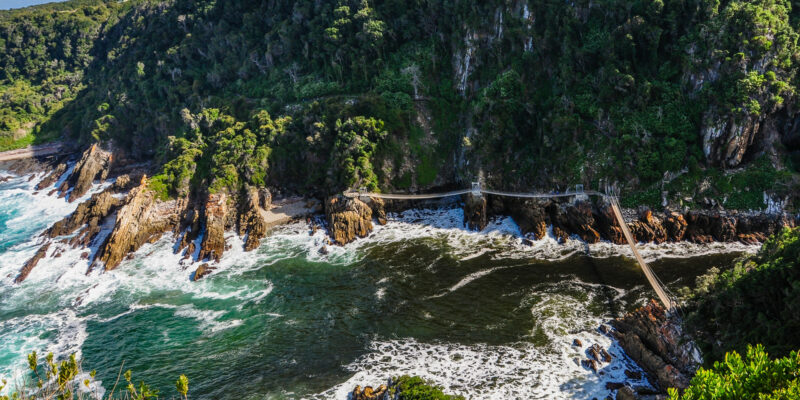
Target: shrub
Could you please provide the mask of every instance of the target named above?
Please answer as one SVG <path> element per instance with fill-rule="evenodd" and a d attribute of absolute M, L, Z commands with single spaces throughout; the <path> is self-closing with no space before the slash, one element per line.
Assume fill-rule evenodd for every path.
<path fill-rule="evenodd" d="M 398 390 L 400 400 L 464 400 L 463 396 L 448 395 L 443 392 L 441 388 L 427 383 L 421 378 L 416 376 L 413 377 L 405 375 L 397 378 L 396 390 Z"/>
<path fill-rule="evenodd" d="M 715 362 L 712 369 L 701 368 L 692 380 L 690 385 L 681 396 L 675 388 L 669 389 L 669 400 L 746 400 L 750 399 L 769 400 L 787 400 L 800 398 L 800 352 L 793 351 L 786 357 L 771 360 L 762 345 L 747 346 L 747 352 L 743 359 L 735 350 L 726 354 L 723 362 Z"/>

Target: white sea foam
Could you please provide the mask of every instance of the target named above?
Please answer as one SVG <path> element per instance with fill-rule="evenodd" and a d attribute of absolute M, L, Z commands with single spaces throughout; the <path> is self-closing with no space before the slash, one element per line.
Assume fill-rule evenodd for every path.
<path fill-rule="evenodd" d="M 20 176 L 0 185 L 0 212 L 14 213 L 0 232 L 0 239 L 20 242 L 4 251 L 0 260 L 0 310 L 11 311 L 33 304 L 37 310 L 60 310 L 0 321 L 0 352 L 11 355 L 0 359 L 0 375 L 7 375 L 23 365 L 27 351 L 46 349 L 62 356 L 79 351 L 86 338 L 86 322 L 92 320 L 104 323 L 153 307 L 173 309 L 175 317 L 195 320 L 203 334 L 211 334 L 243 324 L 239 319 L 224 319 L 229 312 L 202 308 L 203 300 L 237 299 L 239 312 L 246 304 L 262 302 L 274 290 L 273 283 L 263 278 L 251 278 L 248 273 L 287 259 L 302 257 L 308 261 L 344 265 L 359 261 L 372 248 L 389 243 L 430 238 L 449 256 L 459 260 L 481 258 L 559 260 L 581 252 L 598 258 L 630 254 L 629 247 L 603 243 L 588 245 L 574 238 L 560 245 L 552 235 L 527 246 L 517 226 L 509 217 L 495 220 L 480 233 L 463 229 L 463 213 L 460 209 L 414 210 L 389 215 L 389 224 L 377 227 L 369 237 L 344 246 L 327 245 L 328 238 L 322 229 L 312 233 L 307 223 L 297 222 L 275 228 L 255 252 L 244 253 L 242 239 L 232 233 L 225 234 L 229 248 L 212 274 L 194 283 L 188 280 L 199 262 L 174 252 L 174 238 L 168 233 L 155 243 L 143 245 L 131 259 L 124 260 L 117 269 L 106 273 L 99 268 L 86 275 L 90 263 L 80 257 L 85 250 L 54 242 L 46 256 L 20 286 L 12 283 L 22 264 L 34 254 L 40 244 L 36 234 L 73 211 L 77 204 L 46 195 L 46 190 L 33 195 L 33 183 Z M 378 384 L 388 376 L 406 373 L 420 375 L 457 393 L 468 393 L 470 398 L 491 398 L 532 394 L 531 398 L 605 397 L 604 381 L 623 380 L 622 370 L 630 365 L 614 342 L 593 330 L 602 321 L 579 310 L 586 307 L 563 308 L 571 299 L 554 294 L 529 306 L 539 325 L 545 329 L 552 344 L 546 350 L 525 342 L 505 346 L 469 345 L 442 342 L 424 343 L 409 339 L 375 338 L 367 354 L 347 367 L 354 372 L 353 377 L 320 397 L 339 398 L 357 384 Z M 758 247 L 729 244 L 678 244 L 638 246 L 647 260 L 734 251 L 753 251 Z M 608 347 L 616 361 L 604 366 L 605 376 L 601 379 L 573 362 L 580 352 L 569 345 L 574 337 Z M 191 304 L 139 303 L 152 292 L 178 291 L 192 300 Z M 121 300 L 130 304 L 129 309 L 112 316 L 83 315 L 90 307 Z M 439 295 L 450 293 L 496 271 L 492 268 L 471 273 Z M 112 217 L 104 222 L 100 236 L 109 234 L 114 222 Z M 375 296 L 383 298 L 388 280 L 377 284 Z M 552 320 L 541 316 L 549 313 L 549 307 L 559 307 Z M 96 185 L 87 197 L 111 183 Z M 95 253 L 98 239 L 89 250 Z M 325 245 L 328 254 L 319 251 Z M 58 250 L 62 257 L 52 257 Z"/>

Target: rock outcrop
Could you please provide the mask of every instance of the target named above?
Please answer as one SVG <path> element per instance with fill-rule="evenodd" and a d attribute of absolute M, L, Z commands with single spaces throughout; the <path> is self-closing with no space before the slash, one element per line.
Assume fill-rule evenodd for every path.
<path fill-rule="evenodd" d="M 487 201 L 486 197 L 481 195 L 474 195 L 471 193 L 465 194 L 464 205 L 464 223 L 470 230 L 482 230 L 488 225 Z"/>
<path fill-rule="evenodd" d="M 94 260 L 93 265 L 99 262 L 104 264 L 106 270 L 111 270 L 117 267 L 127 254 L 136 250 L 143 244 L 157 239 L 164 233 L 178 228 L 185 206 L 185 201 L 173 200 L 163 202 L 156 199 L 154 194 L 147 186 L 147 177 L 142 177 L 140 185 L 130 191 L 123 204 L 118 210 L 113 231 L 100 248 Z"/>
<path fill-rule="evenodd" d="M 215 267 L 211 267 L 208 263 L 202 263 L 196 270 L 193 275 L 192 279 L 195 281 L 199 280 L 206 276 L 212 272 L 217 269 Z"/>
<path fill-rule="evenodd" d="M 19 284 L 25 280 L 32 270 L 45 255 L 50 246 L 49 242 L 41 246 L 37 251 L 33 257 L 24 264 L 14 282 Z"/>
<path fill-rule="evenodd" d="M 60 163 L 36 185 L 35 190 L 41 190 L 49 187 L 56 183 L 61 176 L 66 172 L 67 168 L 67 163 Z"/>
<path fill-rule="evenodd" d="M 372 219 L 372 208 L 357 198 L 353 198 L 342 196 L 334 196 L 327 199 L 325 205 L 325 211 L 330 235 L 335 242 L 341 245 L 349 243 L 358 238 L 366 237 L 373 230 Z"/>
<path fill-rule="evenodd" d="M 87 191 L 91 189 L 92 185 L 95 180 L 104 180 L 108 175 L 112 159 L 111 152 L 101 149 L 99 145 L 95 144 L 84 152 L 81 158 L 76 164 L 70 176 L 62 185 L 60 188 L 62 198 L 68 194 L 68 189 L 73 188 L 69 195 L 69 201 L 72 202 L 83 196 Z"/>
<path fill-rule="evenodd" d="M 239 236 L 245 236 L 246 238 L 244 247 L 245 251 L 250 251 L 256 248 L 260 244 L 260 240 L 266 236 L 267 230 L 267 226 L 261 211 L 262 207 L 260 203 L 263 197 L 259 195 L 259 191 L 252 187 L 247 187 L 242 195 L 243 198 L 240 202 L 240 209 L 238 225 Z"/>
<path fill-rule="evenodd" d="M 204 217 L 205 235 L 202 242 L 198 259 L 203 260 L 207 259 L 215 261 L 219 261 L 225 250 L 225 241 L 224 237 L 225 231 L 228 226 L 229 210 L 228 197 L 226 193 L 222 192 L 209 195 L 204 207 Z"/>
<path fill-rule="evenodd" d="M 615 330 L 611 333 L 628 355 L 648 373 L 652 383 L 664 391 L 671 387 L 682 389 L 687 387 L 691 377 L 702 362 L 699 353 L 691 340 L 682 334 L 679 320 L 668 317 L 662 306 L 652 299 L 648 304 L 622 317 L 615 320 L 611 323 Z"/>

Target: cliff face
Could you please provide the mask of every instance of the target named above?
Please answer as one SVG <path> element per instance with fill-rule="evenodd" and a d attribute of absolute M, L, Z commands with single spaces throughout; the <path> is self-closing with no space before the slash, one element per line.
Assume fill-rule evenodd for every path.
<path fill-rule="evenodd" d="M 358 238 L 366 237 L 373 230 L 372 219 L 372 209 L 366 204 L 357 198 L 352 198 L 340 196 L 329 197 L 325 204 L 325 210 L 330 234 L 335 243 L 342 245 L 349 243 Z"/>
<path fill-rule="evenodd" d="M 689 337 L 683 334 L 680 321 L 667 315 L 664 309 L 656 301 L 652 300 L 644 306 L 620 318 L 614 320 L 610 323 L 615 329 L 612 333 L 628 355 L 647 372 L 656 386 L 665 392 L 667 388 L 685 389 L 694 373 L 702 362 L 701 356 Z"/>

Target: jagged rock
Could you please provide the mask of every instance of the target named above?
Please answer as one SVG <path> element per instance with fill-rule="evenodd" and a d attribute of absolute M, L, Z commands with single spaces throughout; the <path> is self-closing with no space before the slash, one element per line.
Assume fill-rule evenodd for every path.
<path fill-rule="evenodd" d="M 200 253 L 198 257 L 199 260 L 209 259 L 210 260 L 219 261 L 225 250 L 225 242 L 224 235 L 227 223 L 228 213 L 228 196 L 224 193 L 216 193 L 209 195 L 205 205 L 205 235 L 202 242 Z"/>
<path fill-rule="evenodd" d="M 50 186 L 57 182 L 61 175 L 65 173 L 67 168 L 67 163 L 61 163 L 56 166 L 56 168 L 47 175 L 35 186 L 36 190 L 41 190 Z"/>
<path fill-rule="evenodd" d="M 558 226 L 554 226 L 553 229 L 553 233 L 556 238 L 557 242 L 561 244 L 565 243 L 569 238 L 569 233 L 560 227 Z"/>
<path fill-rule="evenodd" d="M 632 388 L 628 386 L 624 386 L 618 390 L 616 396 L 616 400 L 636 400 L 637 398 L 635 393 Z"/>
<path fill-rule="evenodd" d="M 736 232 L 736 219 L 732 217 L 724 215 L 716 214 L 711 227 L 711 232 L 713 236 L 717 241 L 726 242 L 730 242 L 736 240 L 737 237 Z"/>
<path fill-rule="evenodd" d="M 582 343 L 581 340 L 576 338 L 573 342 L 573 346 L 582 347 Z"/>
<path fill-rule="evenodd" d="M 359 237 L 365 237 L 373 230 L 372 221 L 372 209 L 363 202 L 356 198 L 351 198 L 340 196 L 335 196 L 327 199 L 325 206 L 325 211 L 327 218 L 329 231 L 331 236 L 336 243 L 341 245 L 349 243 Z"/>
<path fill-rule="evenodd" d="M 710 232 L 711 226 L 711 220 L 707 214 L 695 212 L 689 212 L 686 216 L 688 227 L 686 233 L 686 238 L 690 241 L 696 243 L 709 243 L 713 241 L 713 237 Z"/>
<path fill-rule="evenodd" d="M 70 202 L 75 201 L 91 189 L 92 185 L 95 180 L 103 180 L 107 177 L 112 159 L 112 155 L 109 151 L 102 150 L 96 143 L 83 153 L 82 157 L 76 164 L 71 175 L 64 183 L 61 188 L 62 196 L 66 196 L 68 187 L 72 188 L 69 198 Z"/>
<path fill-rule="evenodd" d="M 375 197 L 370 197 L 368 203 L 372 211 L 372 213 L 379 225 L 385 225 L 387 222 L 387 218 L 385 208 L 385 203 L 382 199 Z"/>
<path fill-rule="evenodd" d="M 48 242 L 41 246 L 37 251 L 33 257 L 24 264 L 14 282 L 18 284 L 24 281 L 32 270 L 38 263 L 41 259 L 45 257 L 47 250 L 49 249 L 50 243 Z"/>
<path fill-rule="evenodd" d="M 464 222 L 468 229 L 475 230 L 483 230 L 488 225 L 487 202 L 486 197 L 481 195 L 474 195 L 471 193 L 465 194 L 464 207 Z"/>
<path fill-rule="evenodd" d="M 601 346 L 598 344 L 594 344 L 586 351 L 589 355 L 599 362 L 607 362 L 605 363 L 611 362 L 612 358 L 610 354 Z"/>
<path fill-rule="evenodd" d="M 706 112 L 702 121 L 701 132 L 704 154 L 711 165 L 727 168 L 734 168 L 740 164 L 744 155 L 753 142 L 760 128 L 761 118 L 748 114 L 737 118 L 731 117 L 718 117 L 713 109 Z"/>
<path fill-rule="evenodd" d="M 267 226 L 259 206 L 259 191 L 253 187 L 247 187 L 243 195 L 243 199 L 240 203 L 239 224 L 239 235 L 247 237 L 244 247 L 245 251 L 250 251 L 256 248 L 260 244 L 260 240 L 266 236 Z"/>
<path fill-rule="evenodd" d="M 588 243 L 595 243 L 599 241 L 601 237 L 598 231 L 594 229 L 594 216 L 591 203 L 584 201 L 579 201 L 572 205 L 569 205 L 555 213 L 551 215 L 552 221 L 568 233 L 575 233 Z"/>
<path fill-rule="evenodd" d="M 207 263 L 202 263 L 196 270 L 193 275 L 193 281 L 196 281 L 201 279 L 209 274 L 215 270 L 216 270 L 216 267 L 212 267 Z"/>
<path fill-rule="evenodd" d="M 388 392 L 388 389 L 386 385 L 380 385 L 377 389 L 373 389 L 371 386 L 367 386 L 362 390 L 358 384 L 351 394 L 351 400 L 374 400 L 383 399 Z"/>
<path fill-rule="evenodd" d="M 92 232 L 91 237 L 99 231 L 99 225 L 103 219 L 116 209 L 122 202 L 122 200 L 115 198 L 110 190 L 106 190 L 102 192 L 94 194 L 87 200 L 78 205 L 75 211 L 67 217 L 57 222 L 46 231 L 45 235 L 51 238 L 70 234 L 79 228 L 88 225 L 88 232 Z"/>
<path fill-rule="evenodd" d="M 677 242 L 683 240 L 686 233 L 687 227 L 688 225 L 684 217 L 680 213 L 674 212 L 668 212 L 662 223 L 666 231 L 667 237 L 669 241 Z"/>
<path fill-rule="evenodd" d="M 605 386 L 607 390 L 617 390 L 625 386 L 626 385 L 622 382 L 606 382 L 606 384 Z"/>
<path fill-rule="evenodd" d="M 595 216 L 595 220 L 597 224 L 597 229 L 603 238 L 605 238 L 616 244 L 625 244 L 626 242 L 623 232 L 617 221 L 610 203 L 608 203 L 603 200 L 597 205 L 597 213 Z"/>
<path fill-rule="evenodd" d="M 184 232 L 178 245 L 178 252 L 186 248 L 186 256 L 183 258 L 187 258 L 194 253 L 195 249 L 194 241 L 196 240 L 201 232 L 201 222 L 200 213 L 194 208 L 188 208 L 184 214 L 180 229 Z"/>
<path fill-rule="evenodd" d="M 540 240 L 546 237 L 548 224 L 548 217 L 545 211 L 545 203 L 538 201 L 527 201 L 510 204 L 511 208 L 510 213 L 512 217 L 519 227 L 522 234 L 533 233 L 536 240 Z"/>
<path fill-rule="evenodd" d="M 669 387 L 673 387 L 681 389 L 688 386 L 690 378 L 701 362 L 699 354 L 691 341 L 682 334 L 679 321 L 667 317 L 665 310 L 652 299 L 648 304 L 611 322 L 616 330 L 613 334 L 626 353 L 630 357 L 655 379 L 654 383 L 664 390 Z"/>
<path fill-rule="evenodd" d="M 185 205 L 183 201 L 173 200 L 165 202 L 158 201 L 153 193 L 147 186 L 147 177 L 142 177 L 140 184 L 129 193 L 117 213 L 114 229 L 98 251 L 93 264 L 100 262 L 104 263 L 106 271 L 116 268 L 128 253 L 135 251 L 143 244 L 156 240 L 164 233 L 177 228 Z"/>

